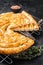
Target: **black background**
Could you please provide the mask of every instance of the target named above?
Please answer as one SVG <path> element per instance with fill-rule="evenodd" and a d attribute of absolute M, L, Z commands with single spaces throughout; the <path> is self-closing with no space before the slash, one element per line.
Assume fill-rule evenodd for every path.
<path fill-rule="evenodd" d="M 19 3 L 23 5 L 23 9 L 35 16 L 41 18 L 43 18 L 43 0 L 28 0 L 28 2 L 25 0 L 21 0 Z M 30 61 L 28 60 L 20 60 L 12 58 L 13 60 L 13 64 L 10 65 L 43 65 L 43 55 L 39 56 L 41 57 L 35 58 L 35 59 Z M 10 8 L 10 6 L 18 2 L 16 1 L 15 3 L 15 0 L 0 0 L 0 13 L 4 12 L 11 11 Z M 39 37 L 39 39 L 38 37 L 39 42 L 43 44 L 43 31 L 42 33 Z M 1 65 L 8 65 L 8 64 L 4 62 L 0 64 Z M 22 1 L 22 2 L 21 3 L 21 1 Z"/>

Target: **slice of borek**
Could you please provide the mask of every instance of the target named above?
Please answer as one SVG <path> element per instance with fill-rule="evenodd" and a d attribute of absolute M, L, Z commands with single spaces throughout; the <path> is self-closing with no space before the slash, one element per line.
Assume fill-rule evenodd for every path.
<path fill-rule="evenodd" d="M 36 20 L 28 13 L 24 11 L 21 12 L 23 13 L 14 14 L 11 19 L 11 24 L 9 28 L 13 29 L 11 30 L 20 31 L 34 31 L 32 30 L 36 31 L 39 30 L 39 26 Z"/>

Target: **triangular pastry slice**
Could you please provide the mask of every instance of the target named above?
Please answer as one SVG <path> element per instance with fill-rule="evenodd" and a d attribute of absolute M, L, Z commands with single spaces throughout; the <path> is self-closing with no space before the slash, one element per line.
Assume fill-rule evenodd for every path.
<path fill-rule="evenodd" d="M 39 26 L 36 20 L 28 13 L 24 11 L 20 12 L 22 13 L 15 14 L 12 16 L 10 21 L 11 21 L 10 27 L 9 28 L 13 29 L 11 30 L 20 31 L 34 31 L 32 30 L 36 31 L 39 30 Z"/>
<path fill-rule="evenodd" d="M 5 31 L 4 35 L 0 29 L 0 54 L 15 54 L 25 50 L 29 48 L 34 44 L 34 40 L 30 38 L 26 37 L 23 35 L 16 32 L 14 32 L 11 30 L 9 30 Z"/>

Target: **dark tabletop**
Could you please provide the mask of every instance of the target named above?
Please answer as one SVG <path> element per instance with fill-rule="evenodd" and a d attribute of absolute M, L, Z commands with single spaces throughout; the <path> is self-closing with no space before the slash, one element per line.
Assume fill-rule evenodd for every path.
<path fill-rule="evenodd" d="M 20 1 L 19 3 L 23 5 L 23 9 L 30 13 L 31 14 L 37 17 L 42 18 L 43 18 L 43 0 L 26 0 L 28 1 L 24 0 L 22 2 Z M 28 60 L 20 60 L 12 58 L 13 62 L 11 65 L 43 65 L 43 55 L 41 55 L 41 56 L 30 61 Z M 18 2 L 16 1 L 16 2 L 13 0 L 0 0 L 0 13 L 5 12 L 11 11 L 10 8 L 10 6 Z M 40 43 L 43 43 L 43 32 L 42 31 L 39 37 L 38 40 Z M 8 64 L 4 62 L 0 64 L 1 65 L 8 65 Z"/>

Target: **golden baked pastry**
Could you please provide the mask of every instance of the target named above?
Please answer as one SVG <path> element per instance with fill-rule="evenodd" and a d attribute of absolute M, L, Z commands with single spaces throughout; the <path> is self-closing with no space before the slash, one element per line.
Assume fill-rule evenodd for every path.
<path fill-rule="evenodd" d="M 34 31 L 39 30 L 39 27 L 37 23 L 30 14 L 29 14 L 24 11 L 23 12 L 15 14 L 16 13 L 11 12 L 0 14 L 0 54 L 13 54 L 18 53 L 25 50 L 29 48 L 34 44 L 34 40 L 23 35 L 17 32 L 13 32 L 16 31 L 29 31 L 36 30 Z"/>
<path fill-rule="evenodd" d="M 0 14 L 0 27 L 2 27 L 4 25 L 8 24 L 10 21 L 10 19 L 13 14 L 13 12 L 6 12 L 8 13 L 4 13 Z"/>
<path fill-rule="evenodd" d="M 11 18 L 11 22 L 12 22 L 9 28 L 13 29 L 11 30 L 20 31 L 31 31 L 35 30 L 33 31 L 39 30 L 39 26 L 36 20 L 28 13 L 24 11 L 20 12 L 22 13 L 14 14 Z"/>
<path fill-rule="evenodd" d="M 14 32 L 11 30 L 9 30 L 5 31 L 4 35 L 3 33 L 0 29 L 0 54 L 13 54 L 18 53 L 25 50 L 29 48 L 34 44 L 34 40 L 30 39 L 31 38 L 25 37 L 25 36 L 20 34 L 16 32 Z"/>
<path fill-rule="evenodd" d="M 39 26 L 35 19 L 28 13 L 24 11 L 20 12 L 22 13 L 18 13 L 16 14 L 12 12 L 9 12 L 0 14 L 0 27 L 2 27 L 4 25 L 8 24 L 10 29 L 17 31 L 34 31 L 32 30 L 36 31 L 39 30 Z M 10 24 L 10 25 L 9 26 L 9 24 Z"/>

